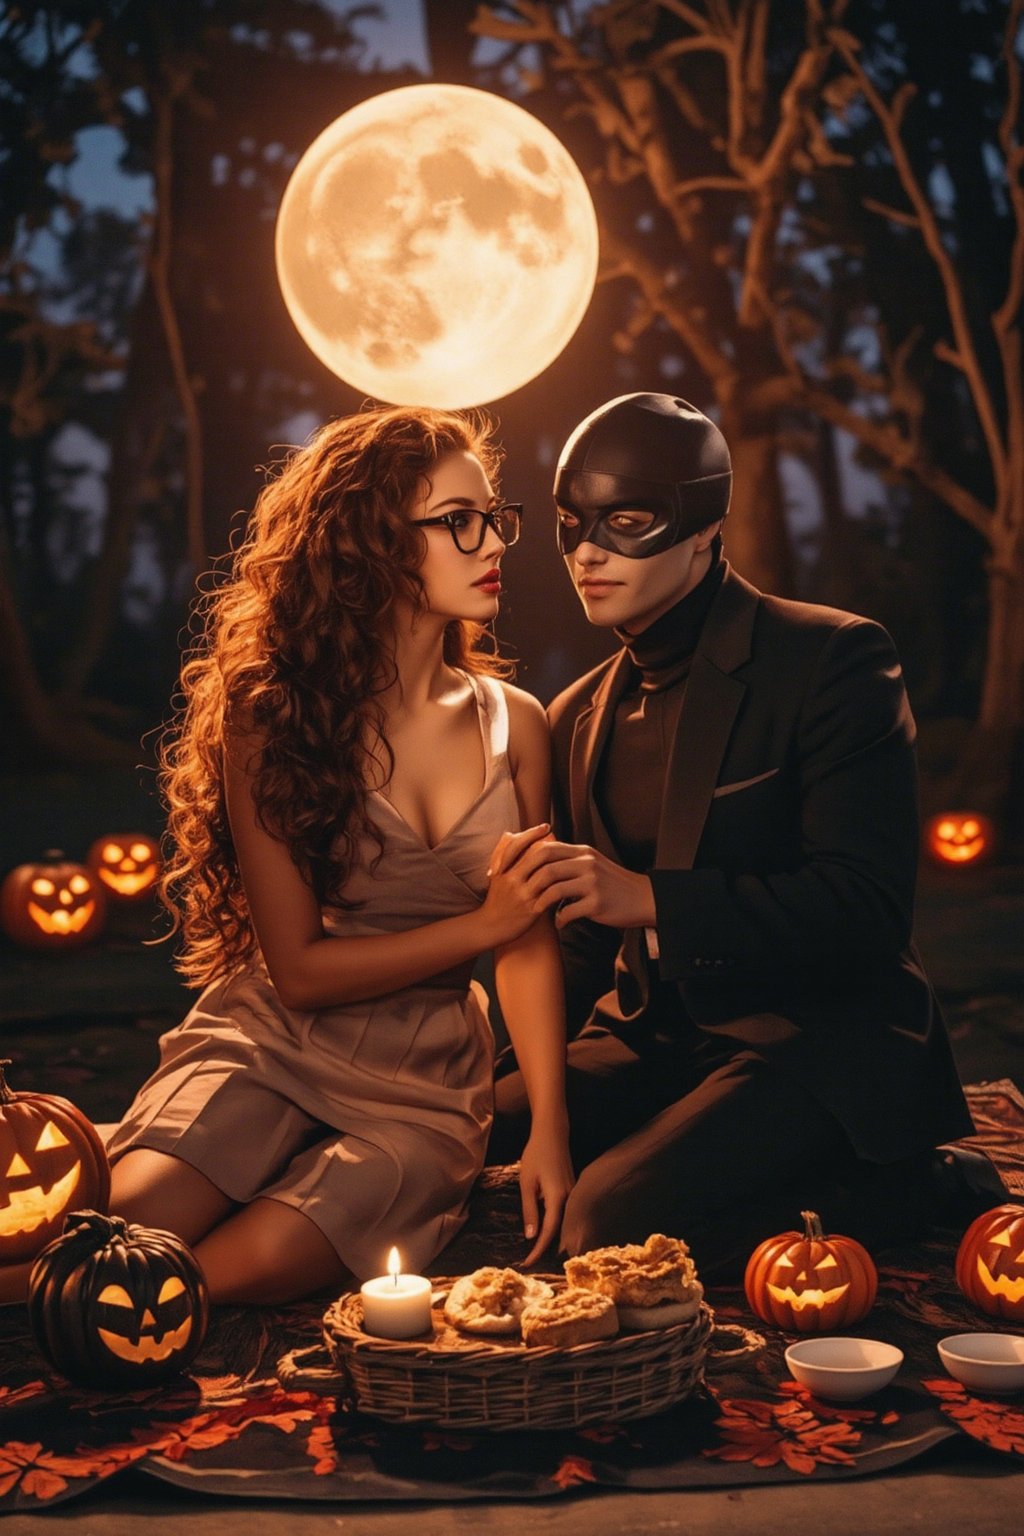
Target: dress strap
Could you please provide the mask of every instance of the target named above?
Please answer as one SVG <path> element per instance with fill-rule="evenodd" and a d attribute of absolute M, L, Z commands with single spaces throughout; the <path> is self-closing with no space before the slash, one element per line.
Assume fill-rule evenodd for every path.
<path fill-rule="evenodd" d="M 503 686 L 497 678 L 480 674 L 469 674 L 476 694 L 485 736 L 489 744 L 489 755 L 493 760 L 507 752 L 509 736 L 509 722 L 507 702 Z"/>

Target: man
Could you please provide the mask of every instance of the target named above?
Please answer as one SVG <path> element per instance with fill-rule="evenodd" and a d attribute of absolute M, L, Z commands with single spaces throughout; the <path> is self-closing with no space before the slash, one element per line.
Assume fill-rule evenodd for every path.
<path fill-rule="evenodd" d="M 615 629 L 623 649 L 560 695 L 550 708 L 555 770 L 554 835 L 526 850 L 512 837 L 501 860 L 529 883 L 540 911 L 554 905 L 564 944 L 570 1030 L 567 1087 L 577 1182 L 565 1211 L 561 1246 L 570 1253 L 666 1231 L 687 1238 L 704 1272 L 738 1270 L 757 1239 L 797 1224 L 801 1208 L 818 1207 L 826 1226 L 878 1245 L 941 1213 L 959 1219 L 1006 1197 L 988 1160 L 935 1156 L 936 1144 L 973 1133 L 943 1023 L 910 939 L 917 847 L 914 728 L 892 642 L 881 626 L 855 615 L 763 595 L 731 570 L 720 552 L 731 487 L 730 452 L 718 427 L 685 401 L 662 394 L 632 394 L 601 405 L 572 433 L 559 461 L 554 485 L 560 550 L 590 622 Z M 515 1072 L 498 1080 L 493 1156 L 515 1156 L 528 1110 L 521 1076 Z"/>

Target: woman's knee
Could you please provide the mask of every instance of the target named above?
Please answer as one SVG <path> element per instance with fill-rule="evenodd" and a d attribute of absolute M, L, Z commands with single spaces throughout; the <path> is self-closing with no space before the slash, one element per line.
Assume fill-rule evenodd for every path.
<path fill-rule="evenodd" d="M 175 1156 L 148 1148 L 135 1148 L 120 1156 L 112 1167 L 110 1211 L 130 1222 L 170 1230 L 189 1244 L 195 1244 L 235 1208 L 234 1203 L 199 1170 Z"/>
<path fill-rule="evenodd" d="M 258 1198 L 208 1234 L 196 1247 L 196 1255 L 206 1275 L 212 1302 L 223 1304 L 285 1304 L 351 1278 L 327 1237 L 305 1213 L 276 1199 Z"/>

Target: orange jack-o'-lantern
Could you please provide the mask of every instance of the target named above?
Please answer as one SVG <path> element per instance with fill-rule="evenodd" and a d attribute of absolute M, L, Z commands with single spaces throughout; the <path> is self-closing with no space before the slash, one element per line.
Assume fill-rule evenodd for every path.
<path fill-rule="evenodd" d="M 107 835 L 96 840 L 91 846 L 87 859 L 87 866 L 103 884 L 111 898 L 117 901 L 135 901 L 145 896 L 153 887 L 159 875 L 160 867 L 159 849 L 156 840 L 147 834 L 131 832 Z"/>
<path fill-rule="evenodd" d="M 0 1264 L 25 1262 L 60 1233 L 67 1212 L 85 1203 L 105 1207 L 109 1194 L 109 1169 L 104 1147 L 94 1127 L 74 1105 L 56 1096 L 10 1090 L 3 1074 L 10 1061 L 0 1062 Z"/>
<path fill-rule="evenodd" d="M 34 1263 L 29 1280 L 29 1318 L 36 1341 L 44 1355 L 66 1376 L 87 1385 L 145 1387 L 181 1371 L 195 1355 L 205 1337 L 209 1306 L 208 1291 L 201 1269 L 187 1244 L 170 1232 L 129 1224 L 117 1216 L 107 1217 L 93 1211 L 77 1211 L 68 1218 L 64 1234 L 42 1251 Z"/>
<path fill-rule="evenodd" d="M 955 1265 L 957 1283 L 967 1298 L 985 1313 L 1024 1324 L 1024 1204 L 1004 1204 L 978 1216 L 968 1228 L 959 1246 Z"/>
<path fill-rule="evenodd" d="M 995 828 L 990 818 L 978 812 L 970 811 L 944 812 L 931 818 L 926 827 L 925 844 L 930 855 L 938 864 L 951 865 L 977 864 L 984 861 L 992 852 L 995 841 Z"/>
<path fill-rule="evenodd" d="M 765 1240 L 753 1252 L 745 1270 L 744 1285 L 747 1299 L 754 1312 L 763 1320 L 787 1330 L 804 1333 L 824 1332 L 855 1323 L 866 1315 L 874 1301 L 877 1289 L 877 1272 L 870 1256 L 856 1240 L 841 1235 L 825 1236 L 817 1213 L 806 1211 L 801 1213 L 805 1224 L 803 1235 L 794 1230 Z"/>
<path fill-rule="evenodd" d="M 0 887 L 0 925 L 8 936 L 20 945 L 35 948 L 64 949 L 82 944 L 94 938 L 102 929 L 106 915 L 106 901 L 100 884 L 84 865 L 66 860 L 62 854 L 52 850 L 40 861 L 21 865 L 9 872 Z"/>

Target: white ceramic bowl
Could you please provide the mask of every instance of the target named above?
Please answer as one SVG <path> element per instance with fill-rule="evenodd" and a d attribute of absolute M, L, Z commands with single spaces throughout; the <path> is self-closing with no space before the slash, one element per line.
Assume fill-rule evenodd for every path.
<path fill-rule="evenodd" d="M 882 1341 L 843 1336 L 820 1336 L 795 1342 L 785 1350 L 785 1360 L 793 1377 L 820 1398 L 841 1401 L 852 1401 L 879 1390 L 890 1382 L 896 1374 L 904 1358 L 902 1350 Z"/>
<path fill-rule="evenodd" d="M 947 1371 L 969 1388 L 985 1393 L 1011 1393 L 1024 1390 L 1024 1337 L 1006 1333 L 973 1332 L 946 1337 L 937 1344 L 938 1353 Z"/>

